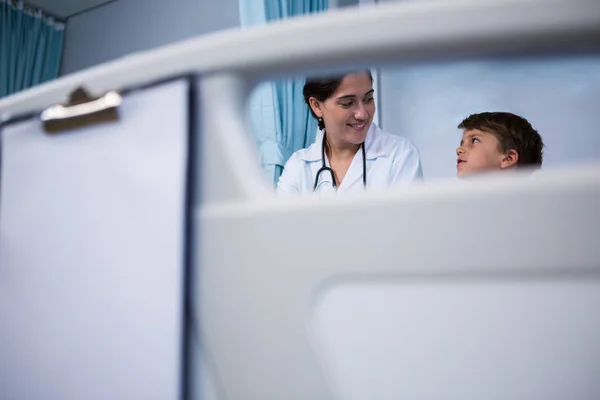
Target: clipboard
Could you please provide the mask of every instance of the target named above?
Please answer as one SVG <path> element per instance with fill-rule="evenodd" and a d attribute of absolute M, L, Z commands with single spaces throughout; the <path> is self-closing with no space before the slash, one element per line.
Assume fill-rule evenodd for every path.
<path fill-rule="evenodd" d="M 112 398 L 179 399 L 184 391 L 182 376 L 185 372 L 184 301 L 189 225 L 188 209 L 192 182 L 190 178 L 193 86 L 191 78 L 182 78 L 125 93 L 111 92 L 94 98 L 82 90 L 75 91 L 68 104 L 54 106 L 37 115 L 17 119 L 1 126 L 0 213 L 0 327 L 0 372 L 3 382 L 0 392 L 2 398 L 108 399 Z"/>

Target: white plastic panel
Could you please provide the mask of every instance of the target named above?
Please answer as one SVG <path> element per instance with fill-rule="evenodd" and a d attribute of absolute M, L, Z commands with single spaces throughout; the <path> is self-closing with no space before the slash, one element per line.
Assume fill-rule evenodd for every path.
<path fill-rule="evenodd" d="M 600 333 L 600 275 L 566 276 L 547 274 L 532 276 L 514 274 L 506 277 L 408 277 L 376 282 L 340 282 L 331 286 L 317 298 L 310 326 L 318 356 L 322 362 L 333 386 L 344 400 L 385 399 L 512 399 L 596 399 L 600 391 L 600 348 L 597 344 Z"/>
<path fill-rule="evenodd" d="M 45 134 L 38 118 L 2 127 L 2 150 L 0 217 L 0 397 L 7 400 L 64 399 L 178 399 L 180 394 L 181 374 L 184 240 L 189 82 L 181 80 L 133 93 L 124 97 L 118 122 L 95 125 L 56 135 Z"/>
<path fill-rule="evenodd" d="M 533 394 L 574 395 L 568 398 L 599 398 L 600 388 L 590 381 L 600 362 L 596 341 L 600 328 L 596 311 L 600 306 L 597 277 L 600 273 L 600 165 L 574 170 L 540 172 L 531 176 L 495 177 L 479 181 L 430 185 L 386 192 L 334 198 L 279 199 L 202 207 L 197 222 L 199 229 L 195 314 L 202 323 L 202 340 L 226 399 L 357 399 L 366 393 L 376 394 L 367 398 L 391 399 L 402 393 L 409 398 L 479 398 L 480 393 L 491 393 L 487 398 L 525 398 Z M 327 299 L 327 289 L 337 281 L 351 280 L 362 286 L 384 279 L 394 284 L 338 293 Z M 451 372 L 442 362 L 428 370 L 416 361 L 434 360 L 437 351 L 451 363 L 459 363 L 461 353 L 470 355 Z M 432 388 L 404 377 L 393 381 L 392 359 L 397 358 L 398 373 L 409 371 L 438 386 Z M 400 330 L 399 326 L 414 324 L 405 330 L 406 341 L 369 329 L 369 323 L 375 329 Z M 519 324 L 522 337 L 507 337 L 510 324 Z M 477 371 L 474 364 L 495 358 L 498 364 Z M 554 324 L 563 325 L 534 343 L 534 339 Z M 358 347 L 355 353 L 345 355 L 350 343 Z M 447 330 L 447 337 L 435 336 L 433 330 Z M 381 374 L 377 377 L 358 377 L 368 371 Z M 556 380 L 565 370 L 564 362 L 573 371 Z M 472 318 L 480 318 L 480 325 L 468 325 Z M 510 370 L 510 365 L 519 362 L 521 369 Z M 522 385 L 518 387 L 501 387 L 505 383 Z M 317 298 L 325 302 L 319 311 Z M 488 379 L 473 384 L 475 377 Z M 403 359 L 415 367 L 402 366 Z M 575 371 L 591 370 L 583 376 Z M 527 381 L 520 373 L 531 373 Z M 525 354 L 505 353 L 511 349 Z M 493 376 L 505 373 L 504 380 Z M 573 344 L 571 353 L 565 342 Z M 546 354 L 555 346 L 555 354 Z"/>

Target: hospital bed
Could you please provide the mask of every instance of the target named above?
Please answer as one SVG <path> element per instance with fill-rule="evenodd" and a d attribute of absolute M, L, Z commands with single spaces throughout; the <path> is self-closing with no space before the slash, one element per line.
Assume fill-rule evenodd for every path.
<path fill-rule="evenodd" d="M 530 177 L 496 178 L 471 184 L 447 182 L 340 198 L 277 199 L 262 178 L 246 118 L 245 101 L 253 85 L 263 79 L 348 68 L 415 62 L 569 54 L 597 54 L 600 49 L 600 2 L 592 0 L 406 1 L 368 9 L 355 9 L 302 18 L 247 31 L 233 30 L 196 38 L 94 67 L 0 100 L 2 151 L 0 198 L 0 399 L 174 399 L 595 399 L 600 397 L 600 280 L 600 165 L 551 170 Z M 78 108 L 69 94 L 82 85 L 88 90 L 88 107 Z M 72 101 L 65 114 L 41 113 L 51 105 Z M 87 113 L 111 120 L 100 124 L 81 120 Z M 78 120 L 69 133 L 57 133 L 71 120 Z"/>

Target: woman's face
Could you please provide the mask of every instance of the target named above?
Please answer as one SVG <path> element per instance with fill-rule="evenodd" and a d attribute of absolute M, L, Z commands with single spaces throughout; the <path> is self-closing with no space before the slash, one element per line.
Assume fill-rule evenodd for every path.
<path fill-rule="evenodd" d="M 337 89 L 329 98 L 322 102 L 314 98 L 310 99 L 311 107 L 317 116 L 323 118 L 328 139 L 340 146 L 351 144 L 356 145 L 363 143 L 365 139 L 375 113 L 374 92 L 371 79 L 366 72 L 345 75 Z"/>

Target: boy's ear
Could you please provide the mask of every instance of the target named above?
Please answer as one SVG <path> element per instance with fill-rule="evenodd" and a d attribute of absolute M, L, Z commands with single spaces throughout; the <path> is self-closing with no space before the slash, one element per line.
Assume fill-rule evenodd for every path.
<path fill-rule="evenodd" d="M 516 166 L 517 163 L 519 158 L 519 155 L 517 151 L 513 149 L 511 149 L 506 153 L 505 153 L 501 161 L 501 163 L 500 167 L 503 169 L 511 167 Z"/>
<path fill-rule="evenodd" d="M 313 97 L 310 97 L 309 100 L 310 107 L 317 117 L 322 118 L 323 116 L 322 105 L 320 101 Z"/>

